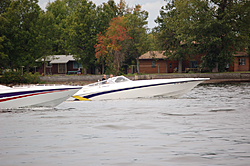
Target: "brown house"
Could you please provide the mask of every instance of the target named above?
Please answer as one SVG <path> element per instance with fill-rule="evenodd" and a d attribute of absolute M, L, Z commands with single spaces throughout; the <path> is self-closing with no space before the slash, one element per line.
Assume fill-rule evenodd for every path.
<path fill-rule="evenodd" d="M 167 57 L 162 54 L 165 52 L 157 51 L 150 51 L 144 54 L 139 57 L 139 65 L 140 73 L 168 73 L 168 64 Z M 171 70 L 174 66 L 171 64 L 172 65 L 171 68 Z M 178 63 L 177 64 L 178 66 Z"/>
<path fill-rule="evenodd" d="M 38 71 L 41 75 L 42 73 L 47 74 L 76 74 L 79 67 L 82 71 L 82 65 L 77 62 L 74 58 L 73 55 L 53 55 L 46 57 L 45 63 L 44 60 L 45 59 L 37 60 L 37 62 L 41 62 L 44 64 L 38 70 Z M 44 73 L 44 69 L 45 67 L 45 72 L 47 73 Z"/>
<path fill-rule="evenodd" d="M 246 52 L 236 52 L 234 55 L 234 63 L 233 65 L 229 65 L 229 67 L 228 71 L 232 71 L 236 72 L 241 71 L 250 71 L 249 56 Z"/>
<path fill-rule="evenodd" d="M 140 73 L 146 73 L 150 74 L 157 73 L 170 73 L 177 72 L 178 70 L 178 60 L 169 60 L 168 57 L 167 57 L 163 55 L 164 51 L 149 51 L 139 57 L 139 63 Z M 235 63 L 233 65 L 229 65 L 228 71 L 249 71 L 249 56 L 244 52 L 236 52 L 238 53 L 234 54 L 235 59 Z M 200 69 L 198 67 L 201 63 L 201 59 L 202 55 L 198 55 L 191 59 L 187 59 L 182 61 L 182 72 L 186 72 L 193 71 L 197 72 Z"/>
<path fill-rule="evenodd" d="M 164 51 L 150 51 L 146 53 L 139 57 L 139 61 L 140 73 L 150 73 L 148 74 L 155 73 L 170 73 L 177 72 L 178 70 L 178 60 L 170 60 L 165 56 L 163 55 Z M 201 62 L 200 60 L 201 56 L 198 56 L 194 58 L 196 59 L 183 60 L 182 63 L 182 72 L 187 72 L 187 70 L 198 70 L 198 66 Z"/>

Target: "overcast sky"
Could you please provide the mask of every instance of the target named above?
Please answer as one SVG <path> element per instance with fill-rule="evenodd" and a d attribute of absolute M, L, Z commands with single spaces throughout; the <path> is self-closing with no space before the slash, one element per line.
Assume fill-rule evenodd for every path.
<path fill-rule="evenodd" d="M 148 28 L 152 28 L 156 26 L 155 22 L 154 21 L 157 17 L 162 6 L 166 5 L 166 2 L 163 0 L 125 0 L 126 4 L 128 4 L 130 8 L 131 7 L 133 6 L 133 8 L 136 4 L 140 4 L 142 7 L 142 9 L 148 11 L 149 15 L 148 20 Z M 39 4 L 43 10 L 44 10 L 48 2 L 53 2 L 56 0 L 39 0 Z M 109 0 L 93 0 L 91 1 L 97 5 L 97 6 L 103 3 L 103 2 L 107 2 Z M 117 4 L 120 0 L 114 0 Z"/>

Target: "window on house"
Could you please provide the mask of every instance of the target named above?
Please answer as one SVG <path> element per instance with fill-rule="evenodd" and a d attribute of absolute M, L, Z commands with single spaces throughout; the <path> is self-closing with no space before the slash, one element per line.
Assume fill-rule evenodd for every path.
<path fill-rule="evenodd" d="M 245 65 L 245 60 L 246 59 L 243 58 L 239 59 L 239 65 Z"/>
<path fill-rule="evenodd" d="M 190 68 L 197 68 L 197 60 L 193 60 L 195 61 L 190 61 Z"/>
<path fill-rule="evenodd" d="M 82 68 L 82 65 L 80 63 L 76 62 L 73 63 L 73 68 L 75 69 Z"/>
<path fill-rule="evenodd" d="M 152 61 L 152 68 L 155 68 L 155 61 Z"/>
<path fill-rule="evenodd" d="M 46 67 L 52 67 L 52 63 L 51 65 L 50 61 L 47 61 L 46 63 Z"/>

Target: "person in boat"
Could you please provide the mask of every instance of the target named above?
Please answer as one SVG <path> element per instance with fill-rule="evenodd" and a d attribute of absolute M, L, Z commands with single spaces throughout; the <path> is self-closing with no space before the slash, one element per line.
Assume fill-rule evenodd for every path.
<path fill-rule="evenodd" d="M 104 74 L 102 78 L 102 81 L 106 80 L 106 75 Z"/>
<path fill-rule="evenodd" d="M 102 78 L 102 84 L 106 84 L 107 82 L 105 73 Z"/>
<path fill-rule="evenodd" d="M 113 83 L 113 74 L 110 74 L 110 76 L 108 80 L 107 79 L 107 83 Z"/>

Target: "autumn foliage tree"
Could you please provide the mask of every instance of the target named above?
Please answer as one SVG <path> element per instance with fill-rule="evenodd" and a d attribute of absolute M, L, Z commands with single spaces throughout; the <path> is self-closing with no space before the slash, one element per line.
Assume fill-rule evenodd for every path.
<path fill-rule="evenodd" d="M 108 52 L 107 50 L 105 36 L 101 34 L 101 33 L 100 31 L 98 35 L 97 33 L 97 37 L 98 43 L 94 45 L 95 49 L 95 56 L 99 62 L 100 64 L 101 62 L 102 68 L 102 75 L 104 72 L 104 67 L 105 63 L 104 65 L 105 58 Z"/>
<path fill-rule="evenodd" d="M 98 42 L 95 46 L 96 55 L 95 53 L 96 58 L 104 63 L 104 61 L 105 61 L 106 66 L 108 67 L 110 71 L 108 72 L 112 72 L 118 75 L 120 66 L 124 59 L 123 47 L 126 43 L 127 40 L 132 39 L 129 35 L 127 35 L 126 23 L 124 17 L 119 16 L 112 19 L 109 24 L 109 27 L 103 36 L 100 32 L 97 36 Z M 104 74 L 104 64 L 103 65 L 103 71 L 102 71 Z"/>

